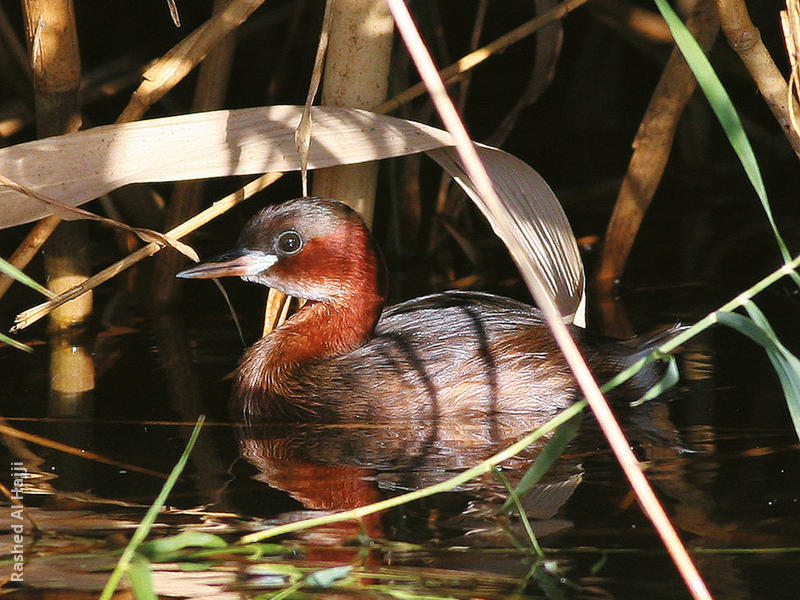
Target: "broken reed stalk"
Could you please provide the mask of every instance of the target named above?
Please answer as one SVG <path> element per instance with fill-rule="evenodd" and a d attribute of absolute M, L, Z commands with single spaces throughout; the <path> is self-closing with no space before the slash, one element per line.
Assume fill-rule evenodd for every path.
<path fill-rule="evenodd" d="M 18 331 L 29 326 L 45 316 L 57 306 L 79 296 L 87 291 L 108 280 L 145 258 L 159 251 L 164 245 L 155 242 L 151 242 L 89 278 L 83 283 L 64 292 L 56 298 L 27 310 L 17 316 L 11 332 Z M 242 188 L 224 197 L 196 215 L 167 232 L 167 236 L 178 239 L 204 225 L 240 202 L 263 190 L 281 177 L 283 173 L 274 172 L 265 174 L 249 183 Z"/>
<path fill-rule="evenodd" d="M 288 310 L 291 298 L 282 292 L 274 288 L 270 287 L 268 289 L 267 300 L 265 309 L 264 322 L 262 333 L 262 337 L 264 337 L 273 331 L 285 318 L 281 319 L 285 308 Z"/>
<path fill-rule="evenodd" d="M 30 61 L 34 79 L 34 98 L 36 109 L 37 132 L 40 138 L 79 130 L 81 122 L 78 107 L 78 91 L 80 83 L 81 69 L 74 9 L 71 0 L 23 0 L 24 21 Z"/>
<path fill-rule="evenodd" d="M 196 112 L 215 110 L 223 107 L 228 85 L 236 43 L 235 31 L 232 31 L 208 53 L 200 66 L 191 111 Z M 206 184 L 205 180 L 176 182 L 166 211 L 164 228 L 172 228 L 199 211 Z M 157 305 L 169 302 L 174 296 L 180 281 L 175 275 L 181 265 L 185 264 L 185 259 L 176 253 L 169 252 L 160 254 L 156 262 L 153 277 L 153 302 Z M 215 0 L 213 10 L 216 15 L 227 5 L 227 0 Z"/>
<path fill-rule="evenodd" d="M 699 572 L 643 473 L 642 469 L 609 406 L 581 355 L 549 294 L 539 284 L 538 275 L 530 269 L 522 269 L 527 284 L 584 395 L 640 503 L 644 512 L 653 524 L 692 596 L 696 599 L 711 599 L 710 594 Z M 453 137 L 459 154 L 468 174 L 488 206 L 498 206 L 499 202 L 490 179 L 464 126 L 461 121 L 403 0 L 386 0 L 402 37 L 417 67 L 444 124 Z"/>
<path fill-rule="evenodd" d="M 743 0 L 716 0 L 721 25 L 730 46 L 738 54 L 796 154 L 800 157 L 800 134 L 791 127 L 790 110 L 797 112 L 798 105 L 789 92 L 787 83 L 764 45 L 759 31 L 752 22 Z M 790 109 L 790 103 L 795 104 Z"/>
<path fill-rule="evenodd" d="M 312 132 L 311 109 L 321 82 L 324 63 L 327 50 L 331 23 L 333 14 L 334 0 L 326 2 L 314 61 L 305 102 L 301 117 L 294 131 L 295 145 L 299 159 L 301 182 L 301 196 L 308 196 L 308 158 L 310 153 Z"/>
<path fill-rule="evenodd" d="M 562 18 L 571 11 L 585 4 L 589 0 L 566 0 L 551 11 L 533 19 L 516 28 L 475 52 L 471 53 L 441 71 L 441 77 L 448 82 L 454 80 L 495 54 L 520 41 L 556 19 Z M 161 245 L 149 244 L 99 272 L 80 285 L 65 291 L 53 300 L 33 307 L 17 316 L 12 331 L 18 331 L 34 323 L 58 306 L 85 293 L 89 290 L 106 281 L 143 259 L 159 252 Z M 260 191 L 282 176 L 282 173 L 268 173 L 230 195 L 216 202 L 212 206 L 177 226 L 168 233 L 172 237 L 179 238 L 215 218 L 239 202 L 229 200 L 242 194 L 242 200 L 256 193 L 248 191 L 254 186 L 262 185 L 262 181 L 269 181 L 255 191 Z M 426 92 L 424 84 L 417 84 L 399 94 L 389 101 L 374 109 L 374 112 L 385 114 L 412 100 Z M 179 80 L 171 79 L 163 85 L 175 85 Z"/>
<path fill-rule="evenodd" d="M 593 284 L 601 297 L 606 297 L 623 272 L 639 227 L 660 182 L 670 154 L 678 122 L 697 85 L 696 80 L 679 49 L 675 47 L 661 75 L 632 145 L 634 149 L 608 225 L 599 259 L 599 267 Z M 708 50 L 716 39 L 719 24 L 713 0 L 699 0 L 686 24 L 692 34 L 704 50 Z M 606 312 L 613 310 L 613 303 L 601 302 L 597 304 Z M 604 314 L 603 321 L 611 325 L 614 320 L 611 314 Z"/>

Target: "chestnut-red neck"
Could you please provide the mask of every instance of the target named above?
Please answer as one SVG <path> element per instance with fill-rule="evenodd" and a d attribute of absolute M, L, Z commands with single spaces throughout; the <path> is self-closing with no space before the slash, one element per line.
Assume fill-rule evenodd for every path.
<path fill-rule="evenodd" d="M 369 340 L 382 309 L 383 297 L 358 295 L 341 304 L 332 304 L 320 302 L 309 302 L 281 326 L 263 340 L 270 362 L 279 365 L 297 364 L 320 358 L 347 353 L 359 347 Z"/>
<path fill-rule="evenodd" d="M 264 399 L 302 394 L 302 390 L 291 390 L 286 387 L 297 367 L 308 362 L 353 351 L 370 339 L 386 298 L 386 274 L 382 259 L 368 231 L 362 226 L 338 234 L 317 238 L 307 245 L 302 260 L 286 266 L 285 281 L 292 280 L 292 287 L 325 290 L 324 298 L 309 302 L 275 331 L 260 340 L 247 351 L 241 363 L 237 386 L 246 399 L 257 395 Z M 281 265 L 271 269 L 275 277 L 282 278 Z"/>

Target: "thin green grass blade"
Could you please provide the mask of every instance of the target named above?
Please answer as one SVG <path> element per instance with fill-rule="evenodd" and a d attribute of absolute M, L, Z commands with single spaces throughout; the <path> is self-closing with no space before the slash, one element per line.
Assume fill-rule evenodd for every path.
<path fill-rule="evenodd" d="M 99 600 L 110 600 L 123 575 L 129 572 L 136 550 L 148 534 L 167 498 L 184 468 L 198 437 L 205 420 L 205 416 L 200 416 L 194 428 L 184 451 L 173 469 L 158 495 L 140 523 L 130 540 L 111 575 L 102 592 Z"/>
<path fill-rule="evenodd" d="M 800 360 L 781 344 L 768 324 L 766 330 L 760 326 L 752 319 L 736 313 L 724 312 L 718 312 L 716 316 L 719 322 L 735 329 L 745 335 L 764 348 L 778 376 L 796 433 L 800 440 Z M 765 316 L 750 302 L 747 311 L 754 315 L 762 322 L 766 322 Z"/>
<path fill-rule="evenodd" d="M 190 572 L 199 572 L 208 571 L 215 567 L 214 563 L 210 562 L 190 562 L 184 561 L 179 563 L 178 562 L 178 567 L 181 571 Z"/>
<path fill-rule="evenodd" d="M 534 533 L 524 508 L 518 496 L 508 480 L 498 467 L 494 467 L 493 471 L 496 477 L 501 481 L 508 491 L 510 495 L 509 500 L 513 501 L 522 522 L 527 535 L 531 544 L 531 547 L 539 557 L 544 557 L 544 553 Z"/>
<path fill-rule="evenodd" d="M 800 360 L 795 356 L 782 344 L 763 313 L 752 301 L 748 301 L 743 304 L 750 317 L 770 338 L 781 361 L 782 367 L 786 372 L 786 381 L 781 381 L 791 417 L 797 433 L 800 439 Z M 787 394 L 787 386 L 791 391 Z"/>
<path fill-rule="evenodd" d="M 34 280 L 4 259 L 0 258 L 0 271 L 10 277 L 41 293 L 50 299 L 57 297 L 54 293 Z M 0 342 L 4 343 L 17 349 L 27 352 L 33 352 L 32 348 L 5 335 L 0 332 Z"/>
<path fill-rule="evenodd" d="M 139 547 L 138 552 L 146 556 L 151 560 L 155 562 L 161 562 L 168 559 L 164 558 L 173 555 L 178 551 L 188 547 L 207 548 L 222 548 L 227 546 L 226 542 L 218 536 L 204 532 L 192 531 L 186 531 L 178 534 L 161 538 L 144 543 Z"/>
<path fill-rule="evenodd" d="M 153 587 L 151 568 L 150 562 L 145 558 L 141 556 L 134 556 L 128 568 L 128 577 L 131 583 L 131 587 L 136 600 L 158 600 Z"/>
<path fill-rule="evenodd" d="M 667 362 L 667 368 L 663 378 L 648 390 L 642 397 L 635 401 L 630 403 L 630 407 L 635 407 L 640 405 L 661 395 L 663 392 L 677 384 L 680 378 L 676 360 L 673 355 L 667 354 L 660 359 Z"/>
<path fill-rule="evenodd" d="M 542 451 L 536 458 L 514 490 L 514 494 L 518 497 L 524 497 L 560 457 L 566 447 L 574 437 L 578 430 L 582 421 L 583 413 L 579 413 L 560 426 Z M 503 505 L 500 512 L 507 512 L 514 504 L 513 495 Z"/>
<path fill-rule="evenodd" d="M 31 353 L 34 352 L 32 348 L 4 334 L 0 333 L 0 342 L 4 343 L 8 345 L 23 351 Z"/>
<path fill-rule="evenodd" d="M 669 27 L 676 44 L 682 53 L 727 136 L 761 202 L 785 263 L 791 261 L 791 256 L 774 220 L 759 166 L 753 150 L 747 137 L 739 117 L 727 92 L 720 81 L 710 63 L 697 42 L 666 0 L 653 0 Z M 793 272 L 793 277 L 800 286 L 800 276 Z"/>
<path fill-rule="evenodd" d="M 24 284 L 51 299 L 55 298 L 57 295 L 47 288 L 38 283 L 16 267 L 0 257 L 0 271 L 10 277 Z"/>

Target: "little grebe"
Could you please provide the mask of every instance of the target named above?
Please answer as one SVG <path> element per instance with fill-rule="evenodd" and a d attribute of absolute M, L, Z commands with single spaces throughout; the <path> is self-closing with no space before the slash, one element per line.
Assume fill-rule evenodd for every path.
<path fill-rule="evenodd" d="M 536 308 L 511 299 L 485 293 L 451 291 L 417 298 L 384 309 L 388 280 L 381 254 L 360 216 L 346 205 L 329 199 L 301 198 L 263 209 L 248 222 L 241 233 L 236 249 L 177 274 L 184 278 L 241 277 L 308 301 L 290 319 L 246 350 L 238 371 L 234 400 L 248 419 L 371 421 L 459 418 L 488 413 L 527 413 L 542 419 L 574 402 L 578 389 L 562 356 Z M 652 343 L 628 344 L 593 335 L 573 325 L 572 331 L 597 377 L 607 378 L 640 356 Z M 653 374 L 638 382 L 640 388 L 652 383 Z"/>

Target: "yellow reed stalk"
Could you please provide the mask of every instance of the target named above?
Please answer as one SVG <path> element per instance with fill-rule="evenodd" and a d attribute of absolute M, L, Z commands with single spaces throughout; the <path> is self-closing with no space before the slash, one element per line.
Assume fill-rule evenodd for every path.
<path fill-rule="evenodd" d="M 380 0 L 327 0 L 334 3 L 323 82 L 322 105 L 369 109 L 382 103 L 386 99 L 393 29 L 393 21 L 384 2 Z M 314 172 L 313 189 L 315 195 L 335 198 L 347 203 L 361 213 L 367 223 L 371 224 L 373 218 L 378 162 L 372 162 L 355 165 L 339 166 Z"/>

